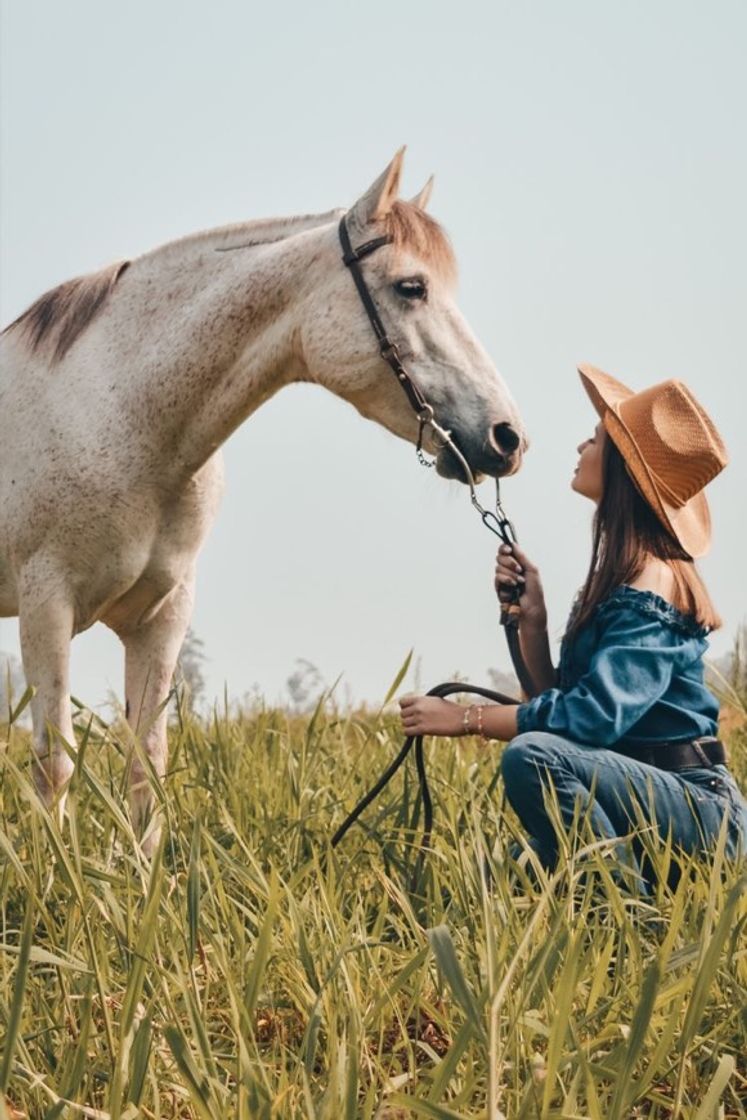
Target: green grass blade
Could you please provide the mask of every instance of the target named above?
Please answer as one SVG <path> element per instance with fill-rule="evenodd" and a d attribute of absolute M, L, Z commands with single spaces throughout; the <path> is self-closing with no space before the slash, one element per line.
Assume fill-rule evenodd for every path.
<path fill-rule="evenodd" d="M 733 1055 L 727 1054 L 722 1056 L 704 1097 L 694 1115 L 693 1120 L 711 1120 L 718 1115 L 718 1106 L 729 1081 L 735 1072 L 736 1061 Z"/>
<path fill-rule="evenodd" d="M 662 974 L 661 964 L 658 958 L 653 961 L 644 978 L 638 1003 L 632 1021 L 623 1060 L 620 1068 L 608 1120 L 627 1120 L 629 1109 L 635 1098 L 637 1085 L 631 1083 L 634 1068 L 643 1050 Z"/>
<path fill-rule="evenodd" d="M 273 871 L 270 883 L 270 891 L 263 923 L 256 944 L 253 960 L 247 976 L 245 988 L 245 1005 L 250 1015 L 254 1013 L 258 1002 L 265 971 L 270 954 L 273 930 L 279 899 L 279 888 L 277 878 Z"/>
<path fill-rule="evenodd" d="M 409 669 L 413 655 L 413 649 L 410 649 L 387 692 L 382 704 L 382 708 L 386 706 L 393 698 L 397 692 Z"/>
<path fill-rule="evenodd" d="M 139 1024 L 135 1032 L 130 1058 L 130 1066 L 128 1096 L 128 1101 L 136 1105 L 140 1104 L 143 1094 L 146 1076 L 150 1059 L 152 1039 L 152 1023 L 150 1015 L 146 1015 Z"/>
<path fill-rule="evenodd" d="M 200 841 L 202 828 L 200 817 L 196 816 L 193 826 L 187 880 L 187 913 L 188 949 L 189 960 L 192 960 L 196 950 L 199 932 L 200 910 Z"/>
<path fill-rule="evenodd" d="M 423 1116 L 435 1120 L 469 1120 L 464 1114 L 427 1100 L 420 1099 L 400 1094 L 395 1094 L 387 1098 L 387 1102 L 390 1106 L 407 1109 L 407 1115 Z"/>
<path fill-rule="evenodd" d="M 192 1104 L 196 1107 L 198 1116 L 203 1120 L 219 1120 L 213 1108 L 212 1095 L 206 1078 L 200 1076 L 186 1042 L 179 1030 L 173 1026 L 167 1026 L 164 1031 L 164 1035 L 178 1067 L 184 1078 L 189 1091 Z"/>
<path fill-rule="evenodd" d="M 26 708 L 30 703 L 35 693 L 35 688 L 31 686 L 27 686 L 19 701 L 15 707 L 9 710 L 9 725 L 11 726 L 15 723 Z M 8 696 L 10 696 L 10 689 L 8 689 Z"/>
<path fill-rule="evenodd" d="M 24 1009 L 24 1001 L 34 930 L 35 905 L 33 897 L 29 896 L 27 900 L 20 940 L 18 961 L 13 988 L 12 998 L 3 1045 L 3 1054 L 0 1066 L 0 1093 L 6 1094 L 12 1070 L 14 1056 Z"/>
<path fill-rule="evenodd" d="M 720 957 L 734 919 L 735 912 L 747 889 L 747 875 L 743 875 L 732 888 L 731 888 L 710 939 L 696 978 L 682 1030 L 678 1043 L 680 1050 L 684 1053 L 692 1042 L 705 1010 L 709 991 L 719 966 Z"/>
<path fill-rule="evenodd" d="M 483 1023 L 477 998 L 468 985 L 459 961 L 451 935 L 446 926 L 441 925 L 427 931 L 427 936 L 438 965 L 454 996 L 475 1030 L 482 1038 L 486 1039 L 485 1027 Z"/>

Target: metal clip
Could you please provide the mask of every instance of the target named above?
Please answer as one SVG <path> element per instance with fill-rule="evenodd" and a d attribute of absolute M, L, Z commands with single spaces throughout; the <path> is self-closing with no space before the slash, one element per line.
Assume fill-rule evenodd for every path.
<path fill-rule="evenodd" d="M 436 466 L 436 461 L 427 459 L 422 449 L 422 440 L 424 428 L 427 423 L 432 423 L 433 411 L 428 405 L 418 414 L 419 422 L 419 428 L 416 449 L 416 455 L 420 464 L 426 468 L 430 469 Z M 426 409 L 430 411 L 430 419 L 425 418 L 427 417 Z"/>
<path fill-rule="evenodd" d="M 512 524 L 505 516 L 501 517 L 497 516 L 493 511 L 483 509 L 480 514 L 483 524 L 506 544 L 513 544 L 516 540 L 516 536 Z"/>

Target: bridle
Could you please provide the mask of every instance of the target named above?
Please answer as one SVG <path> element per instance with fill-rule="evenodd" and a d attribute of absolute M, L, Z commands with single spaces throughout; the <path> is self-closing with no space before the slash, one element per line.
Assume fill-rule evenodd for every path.
<path fill-rule="evenodd" d="M 484 508 L 478 499 L 473 473 L 465 457 L 452 438 L 451 433 L 437 422 L 433 409 L 412 375 L 403 364 L 396 344 L 389 336 L 371 294 L 359 263 L 381 247 L 393 241 L 387 234 L 377 237 L 353 248 L 344 214 L 338 226 L 343 262 L 350 271 L 378 343 L 381 356 L 391 369 L 406 395 L 419 423 L 416 453 L 422 465 L 432 467 L 436 464 L 425 457 L 422 446 L 424 432 L 428 428 L 440 443 L 440 449 L 448 448 L 460 464 L 470 491 L 470 500 L 485 526 L 510 547 L 517 541 L 515 531 L 501 504 L 499 480 L 496 479 L 495 511 Z M 414 745 L 424 819 L 424 828 L 418 860 L 417 882 L 425 851 L 429 846 L 432 827 L 432 803 L 426 775 L 422 736 L 408 736 L 395 759 L 375 785 L 348 816 L 331 839 L 332 847 L 336 847 L 367 806 L 378 796 L 403 763 Z M 519 641 L 520 605 L 518 587 L 501 595 L 501 618 L 511 657 L 520 685 L 526 694 L 533 692 L 533 683 L 522 656 Z M 431 689 L 426 695 L 443 698 L 454 693 L 471 693 L 502 703 L 516 703 L 516 700 L 495 691 L 458 682 L 446 682 Z"/>
<path fill-rule="evenodd" d="M 343 252 L 342 259 L 350 271 L 378 343 L 381 356 L 391 369 L 406 395 L 419 423 L 416 451 L 419 460 L 423 466 L 432 467 L 436 464 L 426 459 L 422 449 L 424 429 L 429 428 L 441 444 L 441 449 L 448 448 L 461 465 L 470 491 L 470 500 L 486 527 L 509 545 L 516 541 L 515 532 L 501 505 L 499 483 L 497 478 L 495 512 L 485 509 L 479 501 L 472 471 L 465 457 L 452 438 L 450 432 L 439 425 L 435 418 L 434 411 L 413 376 L 403 364 L 396 343 L 389 337 L 362 272 L 360 262 L 381 247 L 392 242 L 391 236 L 383 235 L 352 248 L 345 214 L 337 227 Z"/>

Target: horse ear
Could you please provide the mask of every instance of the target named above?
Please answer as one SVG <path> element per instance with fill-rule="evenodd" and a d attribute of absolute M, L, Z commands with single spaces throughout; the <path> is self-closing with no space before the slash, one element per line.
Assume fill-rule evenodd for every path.
<path fill-rule="evenodd" d="M 426 209 L 432 193 L 435 176 L 431 175 L 423 187 L 417 195 L 410 199 L 410 203 L 414 206 L 422 210 Z"/>
<path fill-rule="evenodd" d="M 404 145 L 398 151 L 386 169 L 357 201 L 349 212 L 349 223 L 358 227 L 361 231 L 371 222 L 382 218 L 387 214 L 398 195 L 405 150 Z"/>

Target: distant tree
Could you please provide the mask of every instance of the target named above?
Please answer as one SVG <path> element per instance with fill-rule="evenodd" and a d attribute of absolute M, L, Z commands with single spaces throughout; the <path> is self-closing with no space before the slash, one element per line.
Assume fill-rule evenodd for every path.
<path fill-rule="evenodd" d="M 307 659 L 297 658 L 295 671 L 287 678 L 286 685 L 292 709 L 299 713 L 307 710 L 311 701 L 315 702 L 326 687 L 325 683 L 317 667 Z"/>
<path fill-rule="evenodd" d="M 490 687 L 497 691 L 514 698 L 519 699 L 520 695 L 520 685 L 514 673 L 500 669 L 491 668 L 486 671 L 490 682 Z"/>
<path fill-rule="evenodd" d="M 729 683 L 741 694 L 747 693 L 747 622 L 743 622 L 737 631 L 733 648 L 730 668 Z"/>
<path fill-rule="evenodd" d="M 179 656 L 174 681 L 178 687 L 184 686 L 185 701 L 188 708 L 193 711 L 198 708 L 205 695 L 206 684 L 203 668 L 207 660 L 204 650 L 204 643 L 190 626 L 187 632 Z"/>
<path fill-rule="evenodd" d="M 708 667 L 707 674 L 708 683 L 718 690 L 725 682 L 741 695 L 747 694 L 747 622 L 743 622 L 737 629 L 732 649 L 719 658 L 713 660 Z"/>

